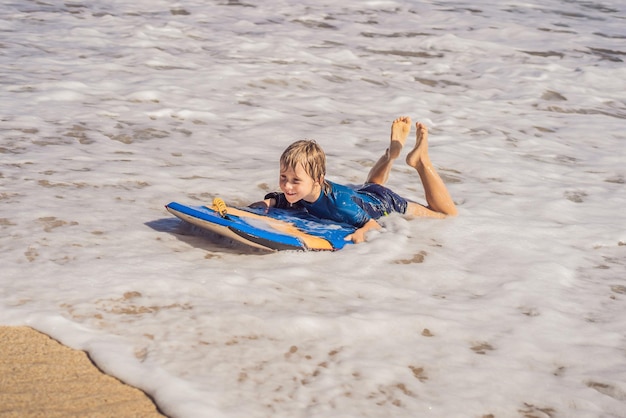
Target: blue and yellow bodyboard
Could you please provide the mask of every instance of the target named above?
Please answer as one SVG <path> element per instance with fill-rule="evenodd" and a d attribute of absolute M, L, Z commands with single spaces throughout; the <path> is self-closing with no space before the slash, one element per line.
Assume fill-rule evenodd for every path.
<path fill-rule="evenodd" d="M 245 207 L 227 207 L 221 199 L 216 199 L 212 207 L 202 206 L 191 206 L 173 202 L 166 205 L 166 209 L 175 216 L 183 220 L 199 227 L 253 247 L 269 250 L 339 250 L 352 241 L 344 240 L 347 236 L 354 232 L 355 228 L 344 224 L 338 224 L 316 218 L 303 211 L 294 211 L 271 208 L 267 209 L 256 209 Z"/>

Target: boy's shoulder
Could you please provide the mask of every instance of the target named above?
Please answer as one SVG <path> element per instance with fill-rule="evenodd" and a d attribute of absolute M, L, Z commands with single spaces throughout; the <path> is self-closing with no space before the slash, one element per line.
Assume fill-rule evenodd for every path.
<path fill-rule="evenodd" d="M 343 193 L 352 194 L 356 193 L 359 188 L 363 186 L 361 185 L 352 185 L 342 184 L 330 181 L 327 181 L 330 187 L 330 191 L 336 193 Z"/>

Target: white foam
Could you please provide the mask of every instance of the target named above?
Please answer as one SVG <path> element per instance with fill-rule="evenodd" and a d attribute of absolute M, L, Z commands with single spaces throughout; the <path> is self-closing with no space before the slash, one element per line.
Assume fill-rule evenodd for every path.
<path fill-rule="evenodd" d="M 168 415 L 188 417 L 505 416 L 623 416 L 626 395 L 623 346 L 626 250 L 624 100 L 623 4 L 611 0 L 602 4 L 545 2 L 517 4 L 417 4 L 407 1 L 321 3 L 311 1 L 257 5 L 117 1 L 80 7 L 12 3 L 2 4 L 4 34 L 0 90 L 3 133 L 0 149 L 0 252 L 2 259 L 0 324 L 29 324 L 76 348 L 88 350 L 100 368 L 149 392 Z M 431 156 L 459 206 L 460 217 L 443 221 L 386 218 L 384 231 L 371 234 L 369 242 L 334 253 L 264 253 L 247 250 L 180 224 L 162 208 L 169 201 L 203 204 L 218 196 L 244 206 L 277 187 L 277 159 L 284 147 L 296 138 L 315 138 L 327 149 L 330 180 L 358 184 L 386 146 L 390 120 L 404 113 L 429 125 Z M 388 183 L 401 194 L 422 202 L 423 194 L 415 172 L 399 162 Z"/>

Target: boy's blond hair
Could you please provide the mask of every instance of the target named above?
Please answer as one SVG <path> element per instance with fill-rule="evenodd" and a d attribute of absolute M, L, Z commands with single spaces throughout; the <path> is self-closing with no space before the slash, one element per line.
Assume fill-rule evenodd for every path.
<path fill-rule="evenodd" d="M 300 163 L 306 172 L 314 181 L 319 182 L 323 189 L 326 190 L 328 186 L 324 179 L 326 172 L 326 158 L 323 149 L 313 140 L 299 140 L 288 146 L 280 157 L 280 163 L 281 167 L 295 170 L 297 165 Z"/>

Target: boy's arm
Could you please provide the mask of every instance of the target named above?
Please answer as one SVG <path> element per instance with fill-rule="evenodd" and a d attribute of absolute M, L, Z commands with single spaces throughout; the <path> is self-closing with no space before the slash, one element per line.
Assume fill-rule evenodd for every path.
<path fill-rule="evenodd" d="M 367 232 L 373 229 L 381 229 L 380 225 L 375 219 L 371 219 L 365 223 L 362 227 L 358 228 L 355 232 L 350 235 L 346 237 L 346 240 L 351 240 L 355 243 L 360 243 L 365 241 L 365 236 Z"/>
<path fill-rule="evenodd" d="M 265 195 L 263 200 L 249 205 L 249 207 L 254 208 L 268 209 L 273 207 L 282 208 L 286 208 L 288 204 L 284 196 L 284 193 L 272 192 Z"/>
<path fill-rule="evenodd" d="M 268 209 L 269 208 L 276 206 L 276 200 L 273 198 L 269 198 L 261 201 L 255 202 L 249 205 L 250 208 Z"/>
<path fill-rule="evenodd" d="M 302 205 L 298 202 L 290 204 L 285 197 L 284 193 L 277 192 L 273 192 L 265 195 L 263 201 L 256 202 L 250 205 L 250 207 L 255 208 L 264 208 L 266 209 L 274 207 L 280 209 L 298 210 L 302 209 Z"/>

